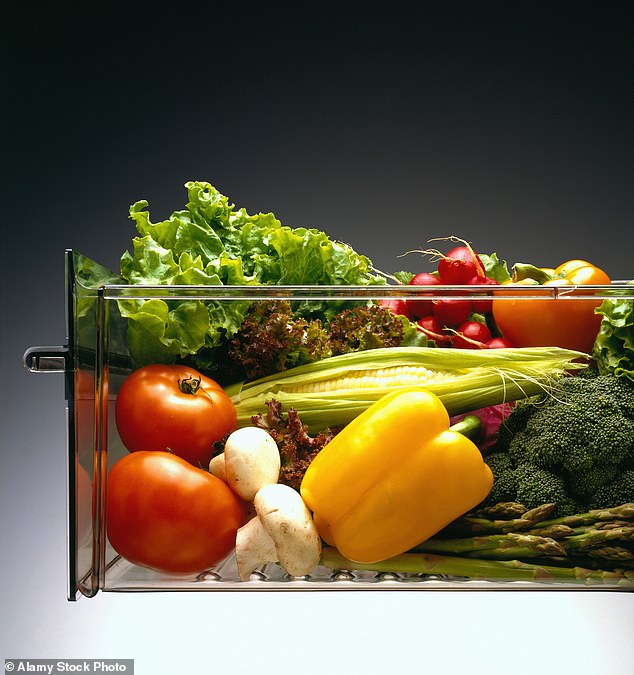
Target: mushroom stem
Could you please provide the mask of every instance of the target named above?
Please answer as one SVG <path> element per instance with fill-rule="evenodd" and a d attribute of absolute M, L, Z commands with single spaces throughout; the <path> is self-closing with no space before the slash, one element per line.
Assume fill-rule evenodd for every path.
<path fill-rule="evenodd" d="M 257 567 L 270 562 L 277 562 L 278 555 L 274 541 L 265 528 L 257 515 L 238 530 L 236 540 L 236 558 L 239 576 L 242 581 L 248 581 L 251 574 Z"/>
<path fill-rule="evenodd" d="M 319 562 L 321 551 L 321 539 L 309 511 L 299 493 L 287 485 L 277 483 L 264 486 L 255 494 L 254 505 L 257 516 L 238 530 L 236 541 L 236 558 L 240 580 L 247 580 L 252 572 L 259 566 L 268 562 L 277 562 L 290 576 L 303 576 L 309 573 Z"/>

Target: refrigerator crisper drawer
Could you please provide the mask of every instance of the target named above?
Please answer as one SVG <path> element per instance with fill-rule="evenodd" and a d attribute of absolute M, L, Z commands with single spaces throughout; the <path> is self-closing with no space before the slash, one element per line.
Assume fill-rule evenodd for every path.
<path fill-rule="evenodd" d="M 593 560 L 587 553 L 599 549 L 599 544 L 578 545 L 573 555 L 567 550 L 527 552 L 525 534 L 558 540 L 553 531 L 540 533 L 521 524 L 522 513 L 490 516 L 489 520 L 514 520 L 517 526 L 485 533 L 466 550 L 434 549 L 411 552 L 418 540 L 396 553 L 391 547 L 399 529 L 424 532 L 426 518 L 441 522 L 445 512 L 453 516 L 431 538 L 451 543 L 476 537 L 477 531 L 457 535 L 452 529 L 464 512 L 452 513 L 454 498 L 458 503 L 472 487 L 472 474 L 465 473 L 453 486 L 454 466 L 444 455 L 444 470 L 409 459 L 409 446 L 423 446 L 421 428 L 403 428 L 408 424 L 396 415 L 386 426 L 406 442 L 390 448 L 389 433 L 379 439 L 369 436 L 363 441 L 374 449 L 354 469 L 340 464 L 336 471 L 324 460 L 319 469 L 332 472 L 321 483 L 324 513 L 332 512 L 332 503 L 340 501 L 350 523 L 333 534 L 334 525 L 314 508 L 323 554 L 305 575 L 292 576 L 279 562 L 263 562 L 241 580 L 234 550 L 210 567 L 190 572 L 161 571 L 131 562 L 114 549 L 107 532 L 108 477 L 115 463 L 131 454 L 123 442 L 115 418 L 115 406 L 122 384 L 154 347 L 138 317 L 138 308 L 155 317 L 204 314 L 214 320 L 255 307 L 290 307 L 308 317 L 330 316 L 385 300 L 426 299 L 493 299 L 495 303 L 515 302 L 516 311 L 531 311 L 538 323 L 563 306 L 597 307 L 607 298 L 634 302 L 634 286 L 619 281 L 609 286 L 548 287 L 420 287 L 385 285 L 362 287 L 295 287 L 273 286 L 225 287 L 128 286 L 118 276 L 74 251 L 66 251 L 67 343 L 58 347 L 32 347 L 25 353 L 25 365 L 33 372 L 63 372 L 66 390 L 68 430 L 68 597 L 93 596 L 100 591 L 215 590 L 507 590 L 632 590 L 634 586 L 633 505 L 622 518 L 601 527 L 620 529 Z M 309 396 L 305 377 L 287 398 L 264 379 L 254 384 L 231 365 L 226 353 L 207 347 L 201 351 L 210 367 L 203 372 L 221 384 L 236 405 L 239 427 L 265 422 L 271 400 L 280 400 L 282 420 L 293 407 L 312 438 L 331 427 L 335 437 L 377 399 L 399 387 L 381 389 L 393 363 L 388 359 L 368 395 L 349 379 L 343 383 L 349 393 L 344 403 L 328 394 L 326 384 Z M 455 373 L 466 389 L 447 385 L 429 386 L 455 421 L 472 410 L 554 390 L 553 379 L 544 379 L 542 351 L 533 349 L 536 361 L 525 369 L 492 358 L 505 350 L 452 349 Z M 353 563 L 335 548 L 334 541 L 359 541 L 361 531 L 371 533 L 375 550 L 393 551 L 384 559 Z M 367 344 L 363 352 L 370 369 L 381 366 L 390 344 Z M 414 330 L 402 352 L 439 349 Z M 356 491 L 367 512 L 365 520 L 346 499 Z M 588 531 L 587 523 L 572 524 L 571 537 Z M 488 369 L 482 382 L 473 379 L 470 368 Z M 571 358 L 569 375 L 590 359 Z M 244 501 L 244 523 L 254 515 L 253 504 Z M 381 461 L 372 478 L 365 476 L 367 463 Z M 355 376 L 345 367 L 336 372 L 342 379 Z M 555 518 L 551 509 L 541 517 L 547 524 Z M 164 347 L 173 338 L 168 329 L 161 339 Z M 491 399 L 491 391 L 503 392 L 500 400 Z M 371 426 L 355 431 L 355 440 Z M 344 329 L 353 331 L 352 324 L 343 322 Z M 477 498 L 469 514 L 482 502 Z M 422 478 L 411 467 L 421 467 Z M 509 531 L 513 536 L 494 539 Z M 501 542 L 492 554 L 493 541 Z M 491 385 L 491 372 L 499 379 Z"/>

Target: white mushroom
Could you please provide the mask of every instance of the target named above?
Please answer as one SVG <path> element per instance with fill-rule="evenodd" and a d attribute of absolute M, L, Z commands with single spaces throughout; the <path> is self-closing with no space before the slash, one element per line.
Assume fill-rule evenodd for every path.
<path fill-rule="evenodd" d="M 217 477 L 226 482 L 227 483 L 225 462 L 224 453 L 221 453 L 211 458 L 209 465 L 209 472 L 213 475 Z"/>
<path fill-rule="evenodd" d="M 224 462 L 225 480 L 234 491 L 243 499 L 251 502 L 260 488 L 278 482 L 281 463 L 279 450 L 276 443 L 267 431 L 258 427 L 244 427 L 233 432 L 227 439 L 224 450 Z"/>
<path fill-rule="evenodd" d="M 254 503 L 257 515 L 237 531 L 236 558 L 240 579 L 246 582 L 257 567 L 270 562 L 277 562 L 290 576 L 302 576 L 307 574 L 319 563 L 321 552 L 321 540 L 308 509 L 299 493 L 289 486 L 277 483 L 262 487 L 255 496 Z"/>

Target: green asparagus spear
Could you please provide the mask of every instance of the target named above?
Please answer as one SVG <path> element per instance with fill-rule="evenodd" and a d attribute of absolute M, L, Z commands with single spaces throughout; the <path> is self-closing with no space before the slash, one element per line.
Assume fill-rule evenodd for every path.
<path fill-rule="evenodd" d="M 515 518 L 519 518 L 528 511 L 528 507 L 516 502 L 502 502 L 488 507 L 484 507 L 471 514 L 477 517 L 484 518 L 502 519 Z"/>
<path fill-rule="evenodd" d="M 589 510 L 585 513 L 545 520 L 540 523 L 540 527 L 548 527 L 552 525 L 567 525 L 574 528 L 587 525 L 592 525 L 604 521 L 612 521 L 617 520 L 630 521 L 634 520 L 634 503 L 628 503 L 610 508 Z"/>
<path fill-rule="evenodd" d="M 567 552 L 580 551 L 585 551 L 612 541 L 630 542 L 634 542 L 634 526 L 609 529 L 590 529 L 581 534 L 575 534 L 562 540 L 563 544 Z"/>
<path fill-rule="evenodd" d="M 544 527 L 537 526 L 530 529 L 526 532 L 536 536 L 545 537 L 558 540 L 576 533 L 576 530 L 566 525 L 557 524 Z"/>
<path fill-rule="evenodd" d="M 383 572 L 435 575 L 445 575 L 478 580 L 501 581 L 528 581 L 544 583 L 563 582 L 584 585 L 605 583 L 629 586 L 634 586 L 634 572 L 619 570 L 612 571 L 588 569 L 581 567 L 565 567 L 542 565 L 536 565 L 515 560 L 488 560 L 421 553 L 406 553 L 377 563 L 358 563 L 347 559 L 334 548 L 325 547 L 322 552 L 321 564 L 328 568 L 338 570 L 363 570 Z"/>
<path fill-rule="evenodd" d="M 468 514 L 460 517 L 452 522 L 444 531 L 450 533 L 492 534 L 497 533 L 517 532 L 527 530 L 550 517 L 556 508 L 556 504 L 545 504 L 527 511 L 518 518 L 504 519 L 492 519 Z"/>
<path fill-rule="evenodd" d="M 566 552 L 562 545 L 553 539 L 520 533 L 509 533 L 505 534 L 478 536 L 458 539 L 431 538 L 414 548 L 413 552 L 458 554 L 474 555 L 479 554 L 487 558 L 506 559 L 541 556 L 565 556 Z"/>
<path fill-rule="evenodd" d="M 634 552 L 624 547 L 618 546 L 607 546 L 594 549 L 590 549 L 585 552 L 586 555 L 592 558 L 598 558 L 604 560 L 616 561 L 620 565 L 634 561 Z"/>

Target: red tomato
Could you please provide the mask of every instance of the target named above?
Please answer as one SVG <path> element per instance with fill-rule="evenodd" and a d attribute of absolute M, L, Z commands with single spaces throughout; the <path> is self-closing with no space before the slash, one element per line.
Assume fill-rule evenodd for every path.
<path fill-rule="evenodd" d="M 93 530 L 93 514 L 96 496 L 93 490 L 92 480 L 87 471 L 82 465 L 77 462 L 75 464 L 74 506 L 75 512 L 75 534 L 77 547 L 86 547 L 91 541 Z"/>
<path fill-rule="evenodd" d="M 213 443 L 237 428 L 237 417 L 234 405 L 218 383 L 189 367 L 177 365 L 147 365 L 132 373 L 121 386 L 116 402 L 116 425 L 123 443 L 130 452 L 146 450 L 163 451 L 168 450 L 196 466 L 207 468 L 213 452 Z"/>
<path fill-rule="evenodd" d="M 169 452 L 133 452 L 114 463 L 108 475 L 106 521 L 108 538 L 114 549 L 124 558 L 132 563 L 170 574 L 189 574 L 201 572 L 221 562 L 234 549 L 237 529 L 243 524 L 245 517 L 243 503 L 222 480 L 170 453 Z"/>

